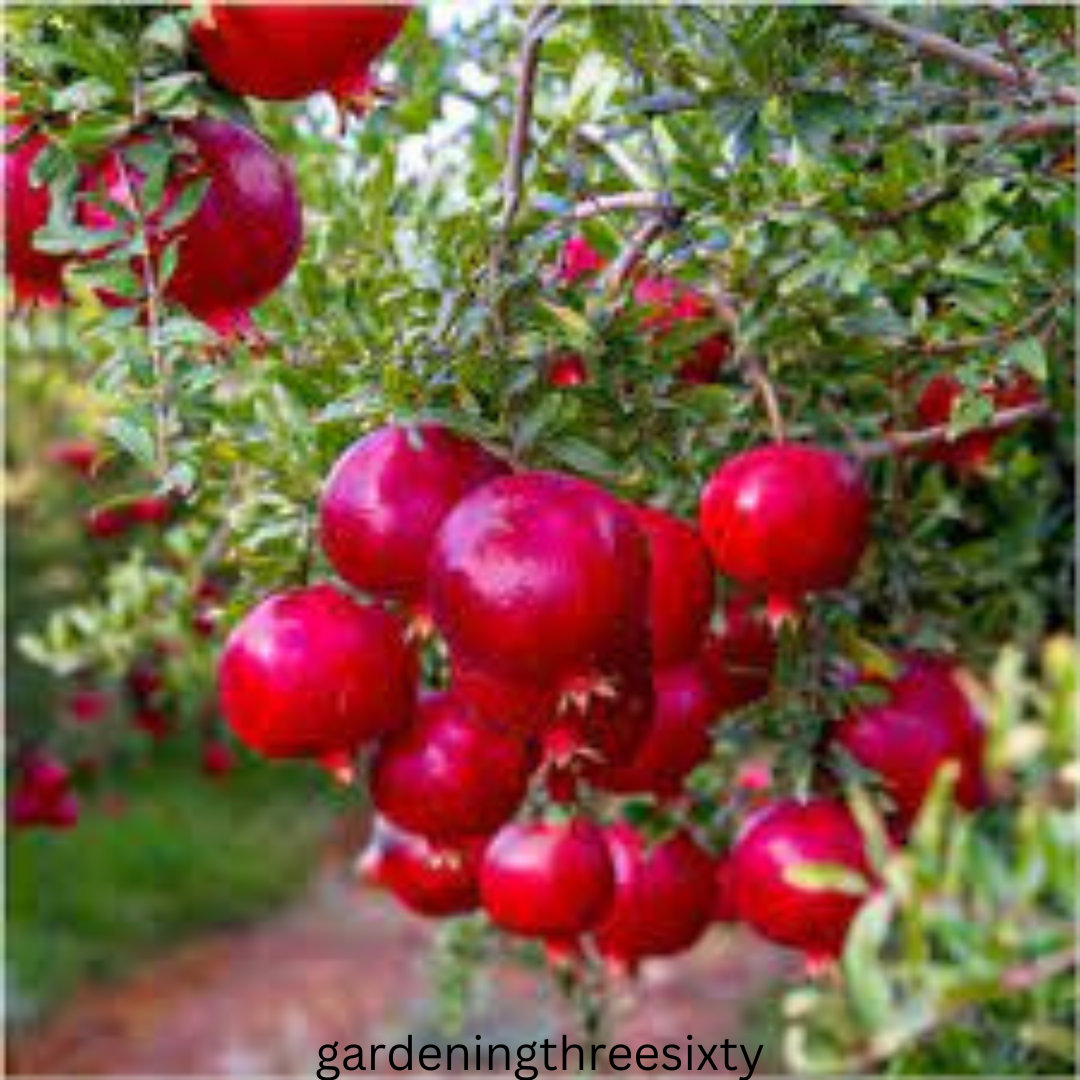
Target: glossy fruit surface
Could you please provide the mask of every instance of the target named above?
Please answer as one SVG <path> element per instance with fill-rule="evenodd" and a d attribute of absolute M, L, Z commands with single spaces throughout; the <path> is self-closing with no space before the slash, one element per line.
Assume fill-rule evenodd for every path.
<path fill-rule="evenodd" d="M 589 380 L 588 369 L 583 358 L 580 354 L 572 352 L 563 352 L 555 355 L 549 360 L 546 374 L 547 382 L 553 387 L 566 389 L 586 384 Z"/>
<path fill-rule="evenodd" d="M 432 540 L 446 516 L 467 493 L 508 471 L 507 466 L 476 443 L 436 424 L 412 426 L 392 425 L 380 428 L 356 442 L 339 458 L 325 482 L 319 507 L 321 544 L 334 569 L 354 587 L 374 594 L 409 599 L 423 598 Z"/>
<path fill-rule="evenodd" d="M 404 625 L 394 616 L 377 607 L 361 605 L 332 586 L 322 583 L 273 595 L 254 608 L 232 631 L 222 651 L 218 672 L 220 700 L 224 716 L 241 742 L 267 757 L 316 757 L 339 750 L 351 750 L 410 722 L 414 709 L 417 672 L 415 655 L 405 639 Z"/>

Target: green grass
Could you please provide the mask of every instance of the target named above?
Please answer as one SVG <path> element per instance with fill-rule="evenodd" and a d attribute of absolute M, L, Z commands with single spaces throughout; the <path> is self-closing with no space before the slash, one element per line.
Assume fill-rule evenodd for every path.
<path fill-rule="evenodd" d="M 30 1020 L 65 998 L 80 982 L 118 977 L 143 960 L 204 930 L 242 923 L 264 915 L 300 893 L 310 879 L 334 808 L 326 780 L 301 767 L 245 764 L 224 782 L 206 780 L 188 764 L 165 762 L 116 783 L 128 803 L 124 815 L 111 818 L 89 797 L 80 824 L 71 831 L 9 830 L 7 850 L 7 966 L 9 1021 Z"/>

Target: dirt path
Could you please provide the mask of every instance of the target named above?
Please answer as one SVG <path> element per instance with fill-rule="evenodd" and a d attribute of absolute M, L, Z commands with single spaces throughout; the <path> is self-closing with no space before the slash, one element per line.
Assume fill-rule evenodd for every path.
<path fill-rule="evenodd" d="M 9 1046 L 8 1073 L 30 1074 L 314 1075 L 320 1043 L 390 1044 L 412 1032 L 415 1044 L 452 1042 L 438 1032 L 429 982 L 430 923 L 404 915 L 382 895 L 357 891 L 336 873 L 328 875 L 300 907 L 268 923 L 206 939 L 150 966 L 133 979 L 116 987 L 87 989 L 47 1024 Z M 791 960 L 755 941 L 718 929 L 687 957 L 648 966 L 638 990 L 619 1001 L 609 1042 L 650 1043 L 721 1042 L 727 1037 L 756 1046 L 765 1037 L 744 1009 L 771 987 Z M 538 978 L 530 971 L 506 964 L 489 972 L 476 1014 L 469 1017 L 460 1041 L 521 1043 L 576 1031 L 561 1003 L 538 995 Z M 756 1075 L 778 1070 L 778 1047 L 766 1045 Z"/>

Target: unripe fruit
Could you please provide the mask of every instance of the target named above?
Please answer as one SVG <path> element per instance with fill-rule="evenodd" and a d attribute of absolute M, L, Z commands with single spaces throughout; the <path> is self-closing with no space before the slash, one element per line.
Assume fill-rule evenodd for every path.
<path fill-rule="evenodd" d="M 279 593 L 261 602 L 233 630 L 224 646 L 219 665 L 219 691 L 223 714 L 241 743 L 270 758 L 318 757 L 338 750 L 351 750 L 410 722 L 413 713 L 417 675 L 416 657 L 406 640 L 404 626 L 396 617 L 379 608 L 361 605 L 326 583 Z"/>
<path fill-rule="evenodd" d="M 447 514 L 472 490 L 509 471 L 506 465 L 479 445 L 439 425 L 387 425 L 355 442 L 338 460 L 325 482 L 320 503 L 320 541 L 328 559 L 344 580 L 359 589 L 381 596 L 418 600 L 423 598 L 431 546 L 435 535 Z"/>
<path fill-rule="evenodd" d="M 68 695 L 64 703 L 65 710 L 75 723 L 84 724 L 92 724 L 101 720 L 108 714 L 110 706 L 109 697 L 100 689 L 90 686 L 78 688 Z"/>
<path fill-rule="evenodd" d="M 523 737 L 535 735 L 548 728 L 558 714 L 560 696 L 557 689 L 547 685 L 508 679 L 494 674 L 453 654 L 451 658 L 451 691 L 470 705 L 479 720 L 485 727 L 514 732 Z"/>
<path fill-rule="evenodd" d="M 791 611 L 804 595 L 845 586 L 856 571 L 869 535 L 870 499 L 857 465 L 841 454 L 816 446 L 782 443 L 752 449 L 726 461 L 711 478 L 701 499 L 701 526 L 704 537 L 719 570 L 750 591 L 767 595 L 771 614 L 779 616 Z"/>

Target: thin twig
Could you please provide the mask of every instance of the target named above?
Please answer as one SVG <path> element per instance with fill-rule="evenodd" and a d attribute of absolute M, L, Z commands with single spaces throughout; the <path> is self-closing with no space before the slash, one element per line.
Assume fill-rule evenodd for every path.
<path fill-rule="evenodd" d="M 743 361 L 742 369 L 746 379 L 757 393 L 765 410 L 771 435 L 775 442 L 786 442 L 786 429 L 779 403 L 776 388 L 761 362 L 755 358 L 748 358 Z"/>
<path fill-rule="evenodd" d="M 630 279 L 645 255 L 651 244 L 668 228 L 669 222 L 665 216 L 659 214 L 649 219 L 636 231 L 606 272 L 605 290 L 609 298 L 616 296 Z"/>
<path fill-rule="evenodd" d="M 571 209 L 569 216 L 576 222 L 615 212 L 629 211 L 662 215 L 671 209 L 670 202 L 663 193 L 644 191 L 631 191 L 604 195 L 589 196 Z"/>
<path fill-rule="evenodd" d="M 1041 140 L 1050 137 L 1077 132 L 1077 118 L 1074 112 L 1047 112 L 1004 124 L 996 123 L 943 124 L 926 127 L 919 134 L 928 140 L 951 146 L 967 145 L 983 141 L 1010 143 Z"/>
<path fill-rule="evenodd" d="M 902 41 L 912 46 L 925 55 L 950 62 L 981 77 L 1018 89 L 1031 88 L 1041 91 L 1058 103 L 1072 105 L 1080 104 L 1080 92 L 1075 87 L 1050 84 L 1036 72 L 1028 68 L 1016 68 L 974 49 L 969 48 L 944 35 L 921 29 L 896 19 L 874 8 L 852 5 L 841 5 L 836 9 L 841 17 Z"/>

